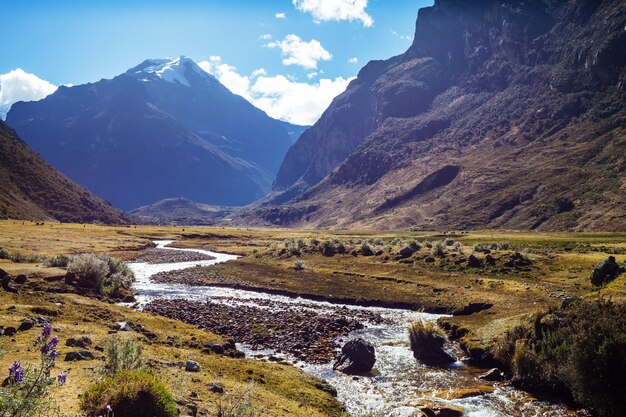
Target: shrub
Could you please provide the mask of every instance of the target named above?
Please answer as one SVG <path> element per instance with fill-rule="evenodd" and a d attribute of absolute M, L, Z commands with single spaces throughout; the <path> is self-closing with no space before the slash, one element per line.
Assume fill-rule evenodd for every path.
<path fill-rule="evenodd" d="M 71 259 L 71 257 L 67 255 L 63 254 L 62 254 L 50 257 L 45 260 L 45 265 L 49 267 L 58 267 L 63 268 L 67 267 Z"/>
<path fill-rule="evenodd" d="M 114 258 L 108 255 L 83 254 L 72 257 L 68 265 L 68 273 L 75 275 L 77 277 L 79 286 L 96 290 L 101 293 L 104 293 L 115 297 L 123 295 L 123 291 L 130 289 L 134 279 L 134 275 L 126 263 L 120 259 Z"/>
<path fill-rule="evenodd" d="M 304 270 L 304 263 L 302 260 L 298 259 L 299 260 L 294 261 L 294 265 L 293 266 L 294 270 L 299 271 Z"/>
<path fill-rule="evenodd" d="M 497 243 L 497 249 L 500 250 L 508 250 L 512 247 L 511 246 L 509 242 L 501 242 Z"/>
<path fill-rule="evenodd" d="M 445 257 L 445 246 L 444 242 L 437 241 L 432 243 L 431 252 L 433 256 L 441 257 Z"/>
<path fill-rule="evenodd" d="M 112 377 L 107 377 L 91 386 L 83 393 L 81 401 L 81 410 L 90 416 L 107 415 L 107 406 L 111 407 L 116 417 L 173 417 L 178 415 L 176 403 L 163 384 L 153 376 L 141 371 L 123 371 Z"/>
<path fill-rule="evenodd" d="M 451 238 L 446 238 L 444 241 L 445 245 L 448 246 L 453 246 L 455 244 L 455 240 Z"/>
<path fill-rule="evenodd" d="M 122 371 L 137 370 L 142 368 L 142 359 L 143 345 L 128 339 L 121 341 L 116 338 L 111 338 L 107 341 L 104 373 L 110 376 L 114 376 Z"/>
<path fill-rule="evenodd" d="M 13 258 L 13 253 L 5 248 L 0 248 L 0 259 L 12 260 Z"/>
<path fill-rule="evenodd" d="M 527 388 L 543 390 L 547 389 L 568 391 L 578 403 L 593 410 L 597 415 L 609 417 L 621 415 L 623 398 L 626 398 L 626 310 L 626 304 L 617 304 L 607 300 L 591 301 L 578 300 L 561 309 L 535 315 L 531 321 L 516 327 L 505 334 L 494 349 L 494 357 L 509 367 L 514 380 Z"/>

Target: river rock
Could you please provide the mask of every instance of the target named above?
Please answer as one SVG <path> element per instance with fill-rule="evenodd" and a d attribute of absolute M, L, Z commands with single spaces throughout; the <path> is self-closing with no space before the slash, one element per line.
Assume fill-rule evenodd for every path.
<path fill-rule="evenodd" d="M 375 349 L 372 344 L 360 338 L 358 338 L 347 342 L 343 347 L 340 354 L 333 365 L 333 369 L 348 374 L 362 374 L 370 372 L 374 365 L 376 360 L 375 355 Z"/>
<path fill-rule="evenodd" d="M 463 417 L 464 413 L 463 409 L 459 407 L 453 406 L 444 405 L 435 403 L 429 403 L 419 407 L 421 412 L 428 417 Z"/>
<path fill-rule="evenodd" d="M 591 274 L 590 279 L 593 285 L 600 286 L 610 282 L 614 280 L 623 270 L 618 264 L 614 256 L 609 256 L 606 260 L 598 264 L 594 269 Z"/>
<path fill-rule="evenodd" d="M 479 376 L 478 379 L 486 381 L 501 381 L 503 380 L 503 376 L 502 372 L 498 369 L 494 368 Z"/>

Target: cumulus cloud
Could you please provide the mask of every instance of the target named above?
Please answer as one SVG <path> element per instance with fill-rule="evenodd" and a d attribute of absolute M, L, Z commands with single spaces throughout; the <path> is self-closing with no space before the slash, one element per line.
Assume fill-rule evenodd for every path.
<path fill-rule="evenodd" d="M 373 19 L 366 11 L 368 0 L 292 0 L 293 4 L 298 10 L 312 14 L 316 22 L 333 20 L 340 21 L 344 20 L 355 21 L 360 21 L 364 27 L 371 27 L 373 24 Z"/>
<path fill-rule="evenodd" d="M 311 125 L 315 123 L 334 98 L 345 90 L 348 84 L 354 77 L 348 78 L 338 77 L 334 79 L 322 79 L 311 83 L 299 82 L 282 75 L 268 76 L 266 70 L 262 68 L 255 70 L 248 76 L 239 74 L 236 68 L 220 61 L 209 61 L 197 63 L 201 68 L 215 76 L 218 80 L 233 92 L 242 96 L 272 117 L 296 124 Z"/>
<path fill-rule="evenodd" d="M 7 109 L 14 103 L 18 101 L 30 101 L 42 99 L 57 90 L 57 86 L 30 73 L 28 73 L 19 68 L 4 74 L 0 74 L 0 108 Z"/>
<path fill-rule="evenodd" d="M 272 38 L 272 35 L 270 34 L 263 34 L 259 36 L 259 39 L 266 40 L 268 40 Z"/>
<path fill-rule="evenodd" d="M 276 19 L 286 19 L 286 14 L 282 12 L 280 13 L 276 13 L 275 16 Z"/>
<path fill-rule="evenodd" d="M 358 58 L 354 57 L 353 57 L 349 59 L 348 58 L 348 62 L 352 64 L 354 64 L 358 63 Z"/>
<path fill-rule="evenodd" d="M 316 69 L 319 61 L 328 61 L 332 59 L 332 55 L 322 46 L 320 42 L 314 39 L 308 42 L 304 41 L 298 36 L 294 34 L 289 34 L 281 41 L 277 41 L 271 42 L 265 45 L 267 47 L 280 49 L 284 58 L 282 61 L 283 65 L 297 65 L 307 69 Z"/>

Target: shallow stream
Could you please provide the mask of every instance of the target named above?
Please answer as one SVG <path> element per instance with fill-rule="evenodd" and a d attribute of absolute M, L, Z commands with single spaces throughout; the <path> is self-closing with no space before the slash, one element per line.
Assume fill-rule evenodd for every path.
<path fill-rule="evenodd" d="M 475 387 L 486 384 L 476 379 L 483 370 L 465 366 L 461 360 L 445 370 L 424 366 L 414 359 L 408 344 L 407 328 L 411 322 L 418 320 L 431 321 L 441 316 L 407 310 L 372 307 L 346 306 L 349 310 L 373 312 L 383 317 L 384 323 L 364 323 L 365 327 L 337 341 L 340 347 L 349 338 L 361 337 L 375 345 L 377 360 L 372 377 L 354 377 L 333 371 L 332 363 L 314 364 L 299 361 L 271 351 L 252 350 L 243 345 L 237 345 L 248 357 L 263 358 L 271 355 L 281 357 L 307 372 L 328 382 L 337 389 L 339 400 L 343 402 L 348 412 L 355 416 L 370 414 L 377 416 L 408 417 L 418 411 L 417 404 L 431 401 L 463 408 L 465 416 L 471 417 L 538 416 L 553 417 L 578 415 L 562 406 L 534 400 L 525 393 L 504 384 L 496 384 L 495 392 L 462 399 L 444 400 L 447 391 Z M 273 309 L 296 307 L 321 312 L 334 310 L 337 304 L 228 288 L 152 283 L 150 277 L 159 272 L 180 270 L 199 265 L 208 266 L 236 259 L 238 256 L 197 249 L 183 249 L 168 247 L 173 241 L 154 241 L 160 249 L 196 252 L 213 256 L 213 260 L 154 264 L 139 262 L 129 264 L 136 277 L 135 287 L 138 304 L 142 306 L 153 300 L 162 298 L 217 302 L 263 307 L 262 300 L 271 300 Z M 459 357 L 461 352 L 451 345 L 451 352 Z"/>

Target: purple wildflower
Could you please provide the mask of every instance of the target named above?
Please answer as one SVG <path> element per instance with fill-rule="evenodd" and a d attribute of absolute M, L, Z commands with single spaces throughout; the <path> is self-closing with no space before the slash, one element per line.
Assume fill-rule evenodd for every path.
<path fill-rule="evenodd" d="M 65 384 L 67 379 L 67 374 L 64 372 L 62 371 L 58 374 L 57 379 L 58 385 L 62 386 L 63 385 Z"/>
<path fill-rule="evenodd" d="M 14 362 L 9 368 L 9 374 L 12 380 L 13 384 L 17 385 L 21 383 L 23 379 L 23 369 L 20 362 Z"/>
<path fill-rule="evenodd" d="M 58 346 L 59 340 L 60 339 L 56 336 L 55 336 L 50 340 L 49 344 L 50 348 L 54 349 Z"/>
<path fill-rule="evenodd" d="M 42 334 L 43 339 L 45 339 L 49 338 L 51 334 L 53 329 L 51 324 L 47 322 L 46 322 L 43 327 Z"/>

